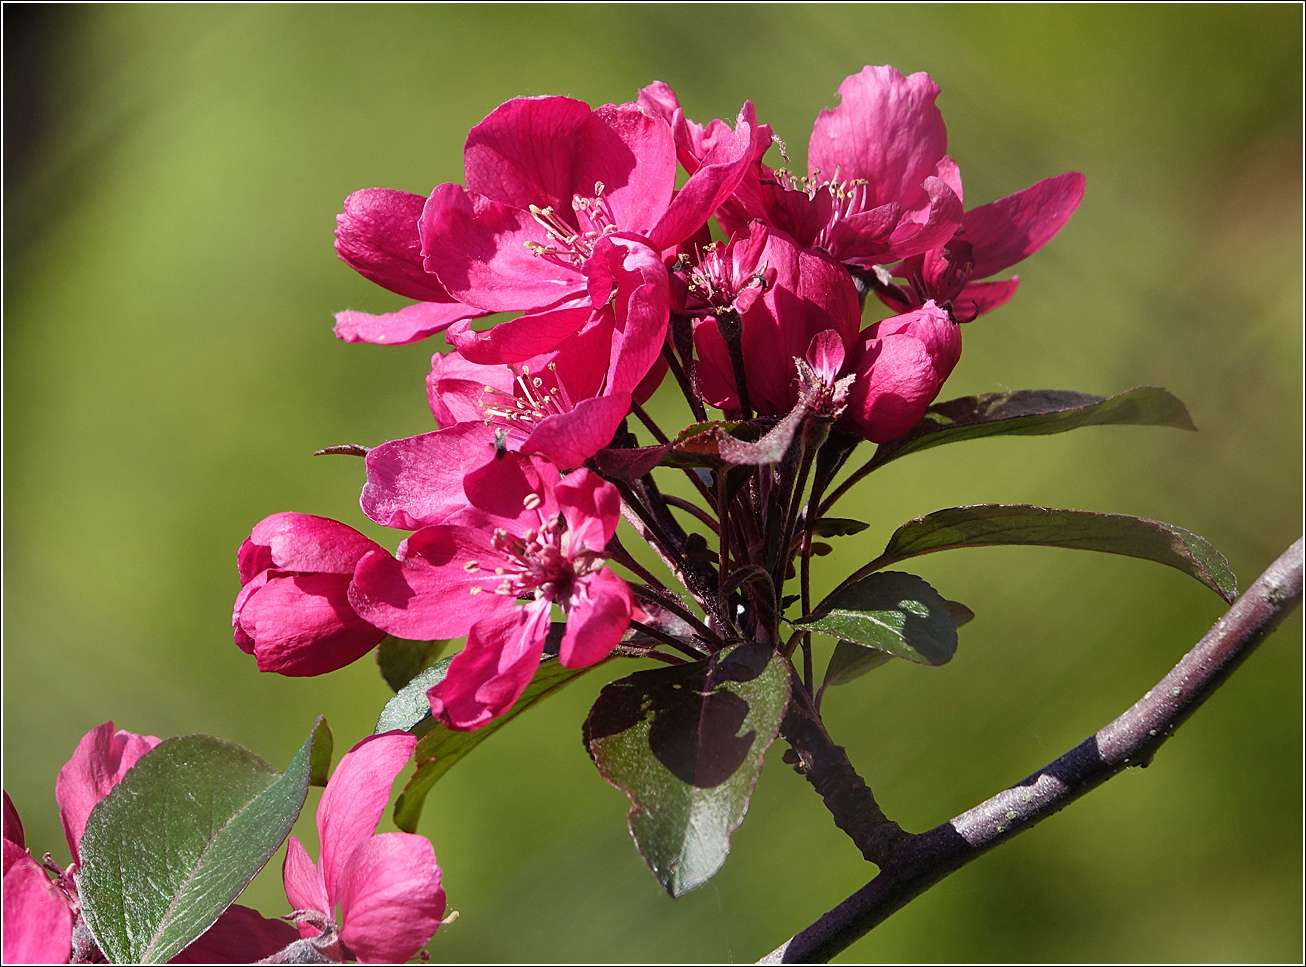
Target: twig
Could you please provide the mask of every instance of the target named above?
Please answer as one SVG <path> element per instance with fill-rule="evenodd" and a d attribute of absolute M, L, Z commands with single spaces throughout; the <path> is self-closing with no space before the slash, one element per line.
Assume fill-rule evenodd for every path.
<path fill-rule="evenodd" d="M 1075 748 L 1026 779 L 938 827 L 903 841 L 876 878 L 758 963 L 806 963 L 827 961 L 942 879 L 1059 810 L 1128 767 L 1148 764 L 1160 746 L 1236 669 L 1266 636 L 1302 601 L 1303 543 L 1301 538 L 1279 557 L 1185 657 L 1132 708 Z"/>

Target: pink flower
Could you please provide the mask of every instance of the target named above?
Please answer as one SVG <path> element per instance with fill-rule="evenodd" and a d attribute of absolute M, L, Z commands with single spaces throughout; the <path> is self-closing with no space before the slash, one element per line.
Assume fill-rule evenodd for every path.
<path fill-rule="evenodd" d="M 373 553 L 359 563 L 349 601 L 367 620 L 401 637 L 416 639 L 469 636 L 466 648 L 453 659 L 446 678 L 430 692 L 433 713 L 452 728 L 473 729 L 508 710 L 528 684 L 541 658 L 554 603 L 568 616 L 559 656 L 567 667 L 585 667 L 606 657 L 629 625 L 634 602 L 628 585 L 601 563 L 620 516 L 620 498 L 615 488 L 583 468 L 560 480 L 555 466 L 543 460 L 510 453 L 483 465 L 466 479 L 467 510 L 447 523 L 424 527 L 402 543 L 396 556 Z M 520 597 L 530 600 L 524 607 L 515 606 Z"/>
<path fill-rule="evenodd" d="M 287 897 L 300 916 L 300 933 L 307 938 L 319 938 L 327 953 L 368 963 L 403 962 L 416 955 L 438 930 L 447 903 L 432 845 L 424 836 L 399 832 L 375 833 L 389 798 L 391 785 L 412 754 L 417 738 L 402 732 L 392 732 L 364 739 L 341 759 L 322 796 L 316 818 L 321 851 L 319 864 L 314 864 L 296 836 L 290 836 L 282 875 Z M 329 941 L 338 937 L 338 948 Z"/>
<path fill-rule="evenodd" d="M 918 307 L 931 299 L 950 311 L 957 322 L 967 322 L 1005 303 L 1015 294 L 1020 278 L 988 282 L 978 281 L 1016 264 L 1048 243 L 1066 223 L 1083 197 L 1085 177 L 1076 171 L 1046 179 L 1026 189 L 966 212 L 957 233 L 943 244 L 882 272 L 886 279 L 892 275 L 907 280 L 901 285 L 886 281 L 874 285 L 876 293 L 883 303 L 900 312 Z"/>
<path fill-rule="evenodd" d="M 16 810 L 6 791 L 3 795 L 4 822 L 3 857 L 3 961 L 13 964 L 66 963 L 70 958 L 73 918 L 72 906 L 68 895 L 52 882 L 44 867 L 33 858 L 26 848 L 23 829 Z"/>
<path fill-rule="evenodd" d="M 717 214 L 727 231 L 740 231 L 746 218 L 757 217 L 790 235 L 801 247 L 820 249 L 844 264 L 863 266 L 893 262 L 933 248 L 951 237 L 961 220 L 960 180 L 955 163 L 946 154 L 946 128 L 934 101 L 940 89 L 924 72 L 905 77 L 893 67 L 867 67 L 840 84 L 840 106 L 818 115 L 809 144 L 807 176 L 802 178 L 758 164 L 755 173 L 741 183 L 733 199 Z"/>
<path fill-rule="evenodd" d="M 347 591 L 356 563 L 369 552 L 382 550 L 377 544 L 346 525 L 327 518 L 294 513 L 277 513 L 260 522 L 238 550 L 238 567 L 243 587 L 235 601 L 232 621 L 235 641 L 244 652 L 256 655 L 259 669 L 291 676 L 319 675 L 342 667 L 367 653 L 385 637 L 385 633 L 362 620 L 348 604 Z"/>
<path fill-rule="evenodd" d="M 74 865 L 79 863 L 78 847 L 91 811 L 111 790 L 140 758 L 162 741 L 155 736 L 143 736 L 124 731 L 115 731 L 111 720 L 91 730 L 82 738 L 69 761 L 61 768 L 56 780 L 55 796 L 58 803 L 63 826 Z"/>
<path fill-rule="evenodd" d="M 397 345 L 416 341 L 445 330 L 454 321 L 482 316 L 486 312 L 457 302 L 444 289 L 436 278 L 423 269 L 417 223 L 426 200 L 423 196 L 395 190 L 376 188 L 357 191 L 345 199 L 343 213 L 337 216 L 336 249 L 340 258 L 368 279 L 398 294 L 423 301 L 396 312 L 378 316 L 354 311 L 337 313 L 336 336 L 345 341 Z"/>

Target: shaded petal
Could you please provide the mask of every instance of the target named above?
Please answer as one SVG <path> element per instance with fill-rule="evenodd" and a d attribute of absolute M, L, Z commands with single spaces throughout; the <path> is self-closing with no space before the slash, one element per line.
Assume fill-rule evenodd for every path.
<path fill-rule="evenodd" d="M 426 837 L 409 833 L 393 832 L 370 837 L 353 851 L 344 870 L 339 886 L 341 941 L 362 963 L 400 963 L 411 959 L 430 940 L 440 925 L 447 903 L 433 849 Z"/>
<path fill-rule="evenodd" d="M 567 523 L 566 541 L 567 555 L 573 558 L 582 551 L 603 552 L 615 533 L 621 514 L 621 498 L 617 488 L 589 470 L 583 468 L 566 476 L 556 487 L 557 500 Z"/>
<path fill-rule="evenodd" d="M 494 433 L 483 423 L 460 423 L 438 431 L 386 443 L 372 449 L 366 457 L 367 482 L 362 490 L 360 504 L 365 514 L 379 525 L 409 530 L 441 522 L 468 506 L 463 487 L 464 476 L 495 456 Z"/>
<path fill-rule="evenodd" d="M 426 198 L 420 195 L 391 189 L 375 188 L 356 191 L 345 199 L 342 214 L 337 216 L 335 248 L 340 258 L 366 278 L 398 294 L 425 302 L 448 303 L 454 301 L 435 276 L 427 272 L 423 266 L 418 226 Z"/>
<path fill-rule="evenodd" d="M 16 845 L 20 848 L 25 848 L 25 836 L 23 827 L 18 813 L 8 794 L 4 790 L 3 795 L 3 839 Z"/>
<path fill-rule="evenodd" d="M 834 109 L 819 113 L 809 144 L 809 174 L 819 170 L 823 179 L 866 179 L 870 195 L 867 208 L 895 201 L 908 210 L 925 201 L 921 186 L 927 176 L 935 176 L 939 162 L 946 152 L 946 128 L 935 101 L 940 88 L 923 72 L 906 77 L 892 66 L 869 66 L 845 79 L 838 90 L 842 102 Z"/>
<path fill-rule="evenodd" d="M 621 639 L 630 622 L 633 603 L 632 594 L 627 583 L 607 567 L 577 581 L 576 591 L 570 603 L 566 627 L 560 647 L 560 663 L 567 667 L 586 667 L 605 658 Z"/>
<path fill-rule="evenodd" d="M 245 601 L 239 613 L 240 628 L 253 642 L 259 670 L 295 677 L 320 675 L 344 667 L 371 651 L 387 634 L 360 617 L 349 604 L 348 595 L 352 574 L 287 574 L 271 571 L 267 582 Z M 376 553 L 387 554 L 378 548 Z"/>
<path fill-rule="evenodd" d="M 1045 245 L 1057 234 L 1075 211 L 1083 196 L 1086 180 L 1081 173 L 1072 172 L 1045 179 L 1028 188 L 966 213 L 963 220 L 966 241 L 972 246 L 975 262 L 971 277 L 981 279 L 1014 265 Z"/>
<path fill-rule="evenodd" d="M 72 915 L 67 899 L 51 882 L 45 870 L 25 851 L 22 856 L 15 858 L 3 876 L 3 963 L 11 964 L 67 963 L 71 955 Z"/>
<path fill-rule="evenodd" d="M 493 593 L 499 582 L 492 569 L 504 556 L 491 545 L 492 529 L 449 525 L 437 525 L 420 529 L 400 546 L 398 559 L 377 551 L 361 560 L 348 591 L 349 603 L 359 615 L 382 630 L 409 640 L 427 640 L 460 637 L 489 609 L 505 606 L 509 600 Z M 478 570 L 467 570 L 477 564 Z"/>
<path fill-rule="evenodd" d="M 579 271 L 535 255 L 527 245 L 553 245 L 553 241 L 524 205 L 516 207 L 450 183 L 436 186 L 423 212 L 420 227 L 426 269 L 436 274 L 455 298 L 490 311 L 524 310 L 551 305 L 579 293 L 584 287 Z M 569 195 L 566 212 L 572 212 Z"/>
<path fill-rule="evenodd" d="M 932 176 L 926 179 L 923 186 L 929 197 L 929 205 L 914 214 L 912 219 L 904 218 L 892 234 L 890 244 L 872 260 L 876 264 L 884 264 L 913 256 L 943 245 L 954 235 L 962 220 L 963 210 L 961 201 L 948 185 L 937 177 Z M 852 259 L 863 262 L 872 261 Z"/>
<path fill-rule="evenodd" d="M 318 572 L 351 576 L 355 566 L 364 554 L 379 549 L 379 545 L 351 527 L 330 518 L 290 512 L 272 514 L 254 526 L 250 539 L 255 545 L 268 548 L 272 565 L 280 569 L 299 572 Z"/>
<path fill-rule="evenodd" d="M 480 620 L 471 630 L 466 647 L 452 659 L 445 679 L 427 691 L 433 715 L 451 729 L 473 730 L 508 711 L 531 680 L 538 666 L 549 627 L 550 602 L 542 599 L 529 606 L 505 608 Z"/>
<path fill-rule="evenodd" d="M 327 894 L 321 871 L 311 860 L 299 839 L 293 834 L 288 838 L 286 855 L 283 865 L 283 886 L 292 909 L 317 911 L 333 921 L 335 917 L 332 903 Z M 317 935 L 314 930 L 308 935 Z"/>
<path fill-rule="evenodd" d="M 505 365 L 490 365 L 474 363 L 465 359 L 456 349 L 445 354 L 437 353 L 432 358 L 432 368 L 427 377 L 428 402 L 439 427 L 448 428 L 458 423 L 485 421 L 485 412 L 480 404 L 487 387 L 508 395 L 513 395 L 514 379 L 512 372 Z"/>
<path fill-rule="evenodd" d="M 208 930 L 168 962 L 175 964 L 248 964 L 255 963 L 280 951 L 301 937 L 299 931 L 284 920 L 264 918 L 257 910 L 238 904 L 232 904 Z"/>
<path fill-rule="evenodd" d="M 376 315 L 355 311 L 343 311 L 336 314 L 335 336 L 346 342 L 391 345 L 400 345 L 416 342 L 443 331 L 456 321 L 481 317 L 489 313 L 480 309 L 457 302 L 422 302 L 391 313 Z"/>
<path fill-rule="evenodd" d="M 1004 304 L 1014 296 L 1019 284 L 1019 276 L 1007 280 L 970 283 L 966 284 L 959 296 L 953 300 L 953 314 L 957 322 L 969 322 L 981 315 Z"/>
<path fill-rule="evenodd" d="M 545 460 L 520 453 L 507 453 L 500 458 L 486 463 L 467 476 L 464 486 L 469 500 L 487 527 L 504 527 L 511 533 L 520 534 L 530 527 L 539 527 L 541 516 L 549 517 L 558 511 L 554 492 L 559 480 L 558 469 Z"/>
<path fill-rule="evenodd" d="M 321 870 L 327 897 L 335 903 L 342 900 L 344 871 L 352 853 L 372 837 L 389 801 L 392 784 L 407 763 L 417 742 L 417 737 L 403 732 L 388 732 L 365 738 L 341 758 L 324 792 L 317 811 L 317 824 L 321 845 Z"/>
<path fill-rule="evenodd" d="M 61 768 L 57 777 L 55 795 L 66 837 L 74 862 L 78 862 L 78 846 L 91 810 L 122 778 L 138 759 L 160 743 L 160 739 L 153 736 L 143 736 L 124 731 L 115 732 L 113 722 L 109 721 L 94 728 L 83 736 L 69 761 Z"/>

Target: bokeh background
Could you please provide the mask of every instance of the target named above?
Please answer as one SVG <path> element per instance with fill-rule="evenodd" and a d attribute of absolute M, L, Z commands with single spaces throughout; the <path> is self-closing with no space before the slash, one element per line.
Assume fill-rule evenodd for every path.
<path fill-rule="evenodd" d="M 803 164 L 810 125 L 845 76 L 870 63 L 931 72 L 972 206 L 1071 168 L 1087 173 L 1087 197 L 1068 228 L 1025 266 L 1015 302 L 966 328 L 964 355 L 944 397 L 1001 389 L 1061 388 L 1109 394 L 1143 383 L 1164 384 L 1187 402 L 1202 432 L 1111 428 L 947 446 L 894 464 L 857 489 L 845 510 L 873 523 L 826 562 L 824 586 L 873 555 L 901 521 L 955 503 L 1023 501 L 1167 519 L 1208 537 L 1247 583 L 1301 532 L 1301 11 L 1296 5 L 1191 7 L 595 6 L 31 6 L 5 5 L 4 398 L 4 779 L 36 849 L 67 860 L 52 794 L 56 772 L 85 730 L 102 721 L 160 736 L 210 731 L 284 766 L 322 712 L 343 749 L 368 733 L 388 692 L 370 659 L 317 681 L 262 676 L 229 637 L 237 545 L 263 515 L 287 509 L 336 517 L 394 545 L 357 510 L 361 462 L 310 454 L 326 444 L 379 442 L 431 429 L 422 380 L 436 342 L 397 348 L 341 345 L 330 334 L 333 310 L 387 311 L 404 304 L 334 259 L 333 218 L 349 191 L 379 185 L 420 192 L 459 179 L 465 132 L 509 96 L 560 93 L 598 103 L 627 100 L 654 78 L 674 86 L 691 118 L 733 117 L 748 97 Z M 1294 617 L 1157 757 L 940 885 L 849 950 L 842 959 L 906 961 L 1296 961 L 1302 956 L 1302 625 Z M 460 918 L 429 945 L 433 960 L 753 961 L 858 887 L 873 873 L 774 749 L 726 867 L 709 885 L 676 902 L 663 896 L 627 839 L 624 797 L 597 776 L 580 744 L 580 722 L 603 681 L 595 674 L 502 731 L 437 786 L 423 818 Z M 911 830 L 930 827 L 1032 771 L 1118 714 L 1169 668 L 1223 610 L 1216 596 L 1180 574 L 1143 562 L 1068 551 L 1023 548 L 957 551 L 916 561 L 927 580 L 977 611 L 952 664 L 936 669 L 894 663 L 828 697 L 827 720 L 890 814 Z M 270 916 L 286 912 L 277 857 L 245 897 Z M 298 831 L 312 843 L 313 794 Z"/>

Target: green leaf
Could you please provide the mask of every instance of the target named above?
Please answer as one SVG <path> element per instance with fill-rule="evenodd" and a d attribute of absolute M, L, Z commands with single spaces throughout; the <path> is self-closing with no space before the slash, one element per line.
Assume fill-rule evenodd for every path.
<path fill-rule="evenodd" d="M 438 661 L 432 666 L 422 671 L 403 687 L 384 706 L 374 730 L 374 735 L 396 730 L 407 731 L 422 736 L 437 724 L 432 717 L 429 701 L 426 694 L 429 689 L 443 680 L 454 656 L 448 656 Z"/>
<path fill-rule="evenodd" d="M 821 689 L 846 684 L 889 662 L 894 657 L 889 653 L 848 641 L 838 641 L 827 666 Z"/>
<path fill-rule="evenodd" d="M 947 603 L 931 586 L 918 576 L 900 572 L 877 572 L 838 590 L 827 598 L 809 615 L 791 622 L 794 626 L 822 632 L 842 640 L 877 649 L 922 664 L 941 665 L 953 658 L 957 645 L 957 633 Z"/>
<path fill-rule="evenodd" d="M 311 746 L 309 784 L 318 787 L 325 787 L 329 776 L 333 755 L 333 736 L 325 717 L 319 716 L 310 740 Z"/>
<path fill-rule="evenodd" d="M 1000 545 L 1035 545 L 1099 551 L 1154 561 L 1182 571 L 1217 592 L 1228 603 L 1237 598 L 1237 580 L 1224 557 L 1204 539 L 1176 525 L 1129 516 L 1023 505 L 988 504 L 948 508 L 906 523 L 895 532 L 882 555 L 872 564 L 878 568 L 922 554 L 955 548 Z"/>
<path fill-rule="evenodd" d="M 864 531 L 869 525 L 864 522 L 853 519 L 833 517 L 825 517 L 816 520 L 813 526 L 813 533 L 827 538 L 831 537 L 852 535 Z"/>
<path fill-rule="evenodd" d="M 729 851 L 729 837 L 743 819 L 767 749 L 775 737 L 789 699 L 789 679 L 785 662 L 764 647 L 750 643 L 717 653 L 710 660 L 640 671 L 603 688 L 585 724 L 585 743 L 602 776 L 630 797 L 629 826 L 642 857 L 662 885 L 674 898 L 702 884 L 721 868 Z"/>
<path fill-rule="evenodd" d="M 315 729 L 283 775 L 248 750 L 211 736 L 197 735 L 167 739 L 140 760 L 90 814 L 80 846 L 81 867 L 77 879 L 82 911 L 100 949 L 114 963 L 164 963 L 177 954 L 212 925 L 286 839 L 306 798 Z"/>
<path fill-rule="evenodd" d="M 448 642 L 443 640 L 431 641 L 410 641 L 387 636 L 377 649 L 377 663 L 384 679 L 394 692 L 398 692 L 419 673 L 435 664 Z"/>
<path fill-rule="evenodd" d="M 1142 386 L 1108 398 L 1068 391 L 1029 390 L 964 397 L 931 406 L 920 423 L 903 437 L 879 446 L 872 460 L 872 466 L 877 467 L 904 455 L 947 443 L 998 435 L 1046 435 L 1093 425 L 1152 425 L 1196 430 L 1183 403 L 1162 387 Z"/>
<path fill-rule="evenodd" d="M 404 699 L 408 704 L 407 717 L 411 719 L 419 701 L 425 705 L 425 717 L 417 720 L 407 730 L 422 736 L 413 754 L 417 768 L 399 796 L 394 809 L 394 821 L 403 831 L 414 832 L 430 790 L 443 775 L 477 746 L 530 707 L 559 690 L 576 678 L 605 664 L 607 660 L 584 668 L 563 667 L 556 657 L 546 656 L 527 688 L 508 712 L 474 731 L 467 732 L 451 730 L 431 717 L 425 691 L 443 679 L 452 658 L 443 659 L 435 666 L 420 675 L 387 705 L 376 728 L 377 733 L 403 727 L 398 709 L 388 718 L 392 706 Z"/>

